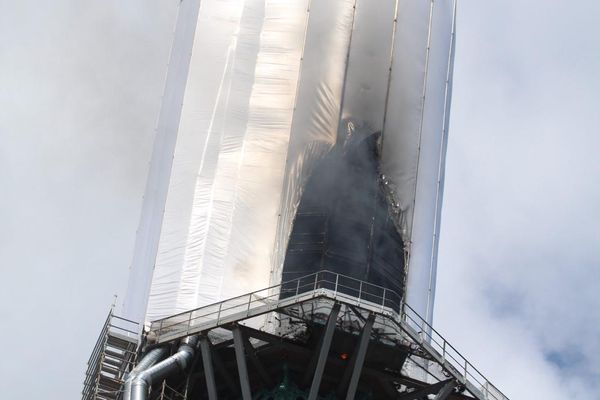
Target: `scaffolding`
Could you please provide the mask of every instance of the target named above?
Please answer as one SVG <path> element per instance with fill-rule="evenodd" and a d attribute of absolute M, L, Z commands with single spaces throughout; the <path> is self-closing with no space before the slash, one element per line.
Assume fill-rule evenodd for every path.
<path fill-rule="evenodd" d="M 82 400 L 115 400 L 119 398 L 126 375 L 135 364 L 139 345 L 139 324 L 115 315 L 111 308 L 88 363 L 82 396 Z"/>
<path fill-rule="evenodd" d="M 509 400 L 506 396 L 486 379 L 476 368 L 394 292 L 386 288 L 328 271 L 321 272 L 152 322 L 145 336 L 145 351 L 162 347 L 172 352 L 183 339 L 193 337 L 193 361 L 151 383 L 149 400 L 214 400 L 218 399 L 247 400 L 363 400 L 376 399 L 417 400 L 428 399 L 430 395 L 436 400 Z M 115 330 L 114 321 L 133 323 L 114 316 L 111 311 L 89 364 L 83 399 L 118 400 L 127 374 L 136 362 L 137 338 L 137 324 L 124 334 Z"/>

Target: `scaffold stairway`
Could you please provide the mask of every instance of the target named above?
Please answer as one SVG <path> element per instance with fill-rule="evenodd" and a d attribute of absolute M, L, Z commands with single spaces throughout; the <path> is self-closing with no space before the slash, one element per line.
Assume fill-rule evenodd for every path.
<path fill-rule="evenodd" d="M 138 333 L 139 324 L 115 315 L 111 309 L 89 360 L 82 395 L 82 400 L 115 400 L 119 399 L 121 389 L 126 375 L 135 364 L 139 344 Z"/>

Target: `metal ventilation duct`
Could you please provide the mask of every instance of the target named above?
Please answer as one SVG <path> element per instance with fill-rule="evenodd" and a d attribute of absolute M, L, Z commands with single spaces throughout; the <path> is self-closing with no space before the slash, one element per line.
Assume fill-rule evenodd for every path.
<path fill-rule="evenodd" d="M 140 362 L 132 372 L 125 383 L 123 400 L 146 400 L 149 390 L 153 383 L 159 382 L 176 373 L 184 373 L 191 363 L 195 354 L 195 347 L 198 341 L 197 336 L 191 336 L 182 340 L 177 352 L 163 361 L 158 362 L 165 354 L 165 349 L 155 349 L 150 351 Z"/>

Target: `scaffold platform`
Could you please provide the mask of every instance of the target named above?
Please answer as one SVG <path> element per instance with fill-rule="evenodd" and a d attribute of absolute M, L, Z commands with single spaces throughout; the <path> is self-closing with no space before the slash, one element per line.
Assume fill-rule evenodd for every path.
<path fill-rule="evenodd" d="M 328 271 L 321 271 L 304 277 L 152 322 L 144 337 L 146 350 L 168 345 L 173 352 L 176 344 L 186 337 L 194 336 L 199 339 L 193 364 L 187 369 L 156 384 L 148 399 L 195 400 L 199 399 L 290 400 L 378 399 L 421 400 L 433 398 L 437 400 L 509 400 L 506 396 L 394 292 L 388 289 Z M 113 376 L 114 388 L 124 379 L 122 373 Z M 126 362 L 124 371 L 135 363 L 135 357 Z M 118 399 L 118 397 L 94 397 L 98 399 Z"/>

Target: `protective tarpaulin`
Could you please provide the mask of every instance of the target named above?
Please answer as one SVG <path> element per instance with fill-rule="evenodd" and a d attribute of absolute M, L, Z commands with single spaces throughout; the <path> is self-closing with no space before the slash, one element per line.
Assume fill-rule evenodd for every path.
<path fill-rule="evenodd" d="M 326 1 L 294 0 L 184 0 L 181 4 L 145 199 L 124 309 L 127 318 L 149 321 L 268 286 L 280 282 L 288 243 L 305 186 L 320 160 L 335 146 L 342 119 L 356 120 L 370 132 L 381 132 L 377 177 L 389 185 L 388 203 L 399 211 L 395 225 L 409 257 L 398 262 L 395 286 L 403 281 L 401 270 L 408 273 L 407 299 L 412 306 L 429 317 L 435 276 L 436 235 L 438 230 L 453 39 L 453 4 L 451 0 L 330 0 Z"/>

